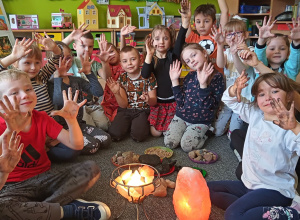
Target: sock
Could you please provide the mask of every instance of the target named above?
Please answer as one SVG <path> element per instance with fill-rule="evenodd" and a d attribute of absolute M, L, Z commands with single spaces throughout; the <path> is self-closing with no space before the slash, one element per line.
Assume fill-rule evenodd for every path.
<path fill-rule="evenodd" d="M 64 205 L 66 206 L 62 206 L 63 212 L 63 219 L 73 218 L 74 212 L 73 206 L 71 205 Z"/>

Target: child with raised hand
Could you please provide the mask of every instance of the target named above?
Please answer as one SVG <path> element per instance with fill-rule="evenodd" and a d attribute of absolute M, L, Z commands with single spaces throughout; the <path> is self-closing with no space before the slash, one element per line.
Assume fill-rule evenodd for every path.
<path fill-rule="evenodd" d="M 120 57 L 119 50 L 112 44 L 107 42 L 105 38 L 105 35 L 103 33 L 98 41 L 100 52 L 98 56 L 101 61 L 102 68 L 100 69 L 99 70 L 99 74 L 106 82 L 111 76 L 113 80 L 117 81 L 120 75 L 120 74 L 124 72 L 120 63 Z M 105 85 L 103 99 L 101 103 L 102 106 L 105 114 L 111 123 L 113 121 L 117 113 L 117 110 L 119 106 L 113 93 L 107 85 Z M 122 39 L 121 37 L 121 41 L 122 43 Z"/>
<path fill-rule="evenodd" d="M 50 79 L 49 92 L 52 97 L 53 103 L 56 109 L 61 109 L 63 106 L 63 102 L 62 91 L 67 90 L 71 87 L 73 91 L 79 91 L 78 102 L 80 102 L 86 99 L 89 104 L 93 104 L 98 101 L 98 97 L 101 97 L 103 94 L 103 90 L 96 76 L 91 71 L 91 65 L 93 60 L 90 61 L 87 53 L 86 52 L 84 58 L 81 57 L 82 69 L 79 71 L 84 73 L 89 81 L 87 81 L 80 77 L 75 77 L 70 75 L 68 71 L 72 64 L 72 52 L 68 46 L 61 42 L 57 43 L 62 46 L 64 55 L 64 59 L 60 59 L 59 66 L 56 66 L 57 70 L 54 74 L 54 78 Z M 79 125 L 83 133 L 85 140 L 84 147 L 80 154 L 92 154 L 97 152 L 99 148 L 109 147 L 111 140 L 110 135 L 95 126 L 87 125 L 83 119 L 83 109 L 81 108 L 78 113 L 77 118 Z M 63 118 L 59 117 L 57 121 L 65 127 L 68 126 Z M 55 152 L 56 148 L 53 148 L 51 155 L 56 154 L 54 155 L 60 154 Z"/>
<path fill-rule="evenodd" d="M 217 43 L 217 64 L 220 68 L 224 68 L 224 74 L 226 81 L 226 88 L 234 84 L 236 79 L 245 68 L 249 77 L 248 86 L 243 90 L 242 94 L 246 99 L 250 101 L 252 97 L 251 92 L 251 88 L 255 78 L 255 71 L 253 67 L 245 64 L 239 56 L 240 52 L 245 50 L 248 51 L 251 49 L 246 46 L 245 40 L 248 36 L 247 28 L 245 22 L 239 19 L 231 19 L 225 26 L 223 31 L 220 24 L 219 30 L 214 26 L 210 35 Z M 230 139 L 231 134 L 235 129 L 239 129 L 243 127 L 243 122 L 238 115 L 232 112 L 232 110 L 222 103 L 215 122 L 214 128 L 214 132 L 216 136 L 220 136 L 224 134 L 227 125 L 229 120 L 230 120 L 229 128 L 227 134 L 228 138 Z M 225 51 L 223 50 L 225 41 L 229 46 Z"/>
<path fill-rule="evenodd" d="M 162 25 L 156 25 L 151 32 L 151 36 L 146 39 L 146 51 L 145 60 L 142 69 L 142 76 L 145 78 L 149 78 L 153 72 L 158 83 L 157 92 L 157 106 L 150 106 L 150 113 L 149 117 L 151 133 L 154 136 L 161 136 L 167 129 L 175 114 L 176 104 L 172 89 L 171 90 L 172 85 L 169 74 L 169 68 L 173 61 L 180 58 L 181 51 L 185 40 L 185 36 L 190 23 L 191 14 L 190 11 L 191 2 L 184 0 L 181 3 L 181 8 L 179 11 L 182 18 L 182 24 L 175 43 L 175 30 Z"/>
<path fill-rule="evenodd" d="M 217 48 L 218 48 L 217 44 L 214 40 L 210 35 L 211 34 L 211 30 L 216 23 L 216 7 L 212 4 L 202 4 L 197 7 L 194 12 L 194 18 L 196 33 L 192 30 L 190 25 L 186 37 L 187 35 L 186 42 L 189 43 L 198 43 L 206 49 L 208 54 L 211 61 L 219 72 L 223 73 L 223 69 L 218 67 L 216 63 L 217 55 Z M 221 12 L 220 21 L 221 26 L 224 27 L 228 20 L 228 8 L 227 4 L 225 0 L 218 0 L 219 7 Z"/>
<path fill-rule="evenodd" d="M 150 106 L 154 106 L 157 102 L 156 91 L 156 87 L 157 87 L 155 78 L 153 74 L 147 79 L 142 77 L 140 68 L 141 60 L 139 53 L 136 49 L 130 46 L 126 46 L 121 50 L 120 55 L 121 64 L 125 72 L 120 75 L 118 82 L 110 78 L 107 81 L 107 85 L 114 94 L 119 107 L 116 115 L 110 126 L 108 131 L 114 141 L 118 141 L 123 139 L 129 132 L 133 140 L 139 142 L 144 141 L 148 136 L 150 131 L 150 127 L 148 119 Z"/>
<path fill-rule="evenodd" d="M 47 135 L 54 139 L 57 139 L 70 148 L 77 150 L 82 150 L 84 140 L 76 118 L 79 109 L 86 101 L 77 104 L 78 91 L 72 99 L 72 89 L 63 92 L 64 102 L 64 106 L 62 110 L 52 112 L 52 115 L 59 115 L 64 118 L 67 122 L 69 130 L 67 131 L 52 118 L 45 113 L 34 110 L 37 99 L 28 74 L 19 70 L 5 70 L 0 75 L 0 96 L 3 97 L 0 103 L 1 109 L 5 112 L 1 114 L 0 123 L 0 133 L 9 139 L 17 133 L 21 136 L 21 143 L 24 145 L 21 157 L 17 165 L 8 176 L 5 184 L 0 192 L 0 219 L 13 219 L 17 218 L 34 219 L 48 219 L 50 215 L 54 219 L 83 219 L 81 213 L 92 219 L 108 219 L 110 216 L 110 211 L 106 204 L 98 202 L 89 202 L 77 199 L 91 187 L 96 182 L 100 175 L 99 167 L 92 161 L 88 161 L 66 167 L 62 170 L 51 170 L 51 163 L 48 157 L 44 146 Z M 0 154 L 4 153 L 0 147 Z"/>
<path fill-rule="evenodd" d="M 186 152 L 201 148 L 204 144 L 207 137 L 205 134 L 213 122 L 215 117 L 215 113 L 219 106 L 224 89 L 224 80 L 222 74 L 214 70 L 214 66 L 209 61 L 207 53 L 199 44 L 193 43 L 185 46 L 182 51 L 181 56 L 181 60 L 193 70 L 184 79 L 183 86 L 179 86 L 179 78 L 181 71 L 179 61 L 174 62 L 170 67 L 170 76 L 172 83 L 172 87 L 176 102 L 176 113 L 165 134 L 164 139 L 165 145 L 170 148 L 175 148 L 179 146 Z"/>
<path fill-rule="evenodd" d="M 255 98 L 253 103 L 238 102 L 237 95 L 240 95 L 240 89 L 244 88 L 248 78 L 243 74 L 237 79 L 235 84 L 227 89 L 224 93 L 222 98 L 223 102 L 227 105 L 245 121 L 249 124 L 243 151 L 243 162 L 242 167 L 243 173 L 240 181 L 224 181 L 208 182 L 208 186 L 210 190 L 211 200 L 214 205 L 225 210 L 225 219 L 269 219 L 276 215 L 276 219 L 299 219 L 299 215 L 296 210 L 287 206 L 291 205 L 293 198 L 295 197 L 297 176 L 295 172 L 295 168 L 300 154 L 300 148 L 299 123 L 294 118 L 294 109 L 293 98 L 294 89 L 289 82 L 288 78 L 279 73 L 266 73 L 258 77 L 252 87 L 252 93 Z"/>
<path fill-rule="evenodd" d="M 133 32 L 136 28 L 137 27 L 133 26 L 126 25 L 122 27 L 120 31 L 121 39 L 120 49 L 121 51 L 123 47 L 127 45 L 126 44 L 125 36 L 131 33 L 133 33 Z"/>
<path fill-rule="evenodd" d="M 32 84 L 35 91 L 37 95 L 38 100 L 35 109 L 39 111 L 45 111 L 49 115 L 53 109 L 53 105 L 49 96 L 48 91 L 47 83 L 50 78 L 56 69 L 54 64 L 58 65 L 60 56 L 62 55 L 62 50 L 45 32 L 45 37 L 41 36 L 40 34 L 36 34 L 35 36 L 37 44 L 31 44 L 29 47 L 31 51 L 11 64 L 16 68 L 25 72 L 29 75 Z M 53 52 L 53 56 L 48 61 L 44 67 L 42 67 L 42 51 L 38 48 L 37 43 L 43 45 L 44 50 Z"/>
<path fill-rule="evenodd" d="M 295 81 L 300 69 L 300 17 L 298 17 L 298 25 L 295 19 L 293 19 L 293 25 L 292 29 L 289 25 L 291 32 L 288 37 L 284 35 L 275 33 L 275 34 L 271 33 L 271 30 L 276 22 L 276 20 L 271 23 L 271 16 L 267 22 L 267 17 L 264 17 L 262 26 L 256 24 L 259 30 L 259 37 L 257 42 L 255 46 L 255 52 L 260 60 L 267 66 L 273 70 L 283 74 Z M 293 41 L 289 44 L 289 39 Z"/>

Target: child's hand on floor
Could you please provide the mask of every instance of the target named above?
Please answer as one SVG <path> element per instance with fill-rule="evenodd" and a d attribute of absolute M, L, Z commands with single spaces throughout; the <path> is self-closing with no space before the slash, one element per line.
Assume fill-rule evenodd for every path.
<path fill-rule="evenodd" d="M 10 101 L 6 95 L 4 95 L 2 100 L 0 100 L 0 106 L 4 113 L 0 112 L 0 117 L 1 117 L 5 120 L 7 127 L 8 130 L 12 132 L 12 131 L 16 131 L 18 133 L 24 129 L 30 122 L 31 116 L 31 112 L 27 112 L 25 116 L 23 115 L 26 113 L 21 112 L 19 107 L 19 103 L 17 100 L 16 96 L 13 96 L 14 101 L 14 105 L 12 105 Z"/>
<path fill-rule="evenodd" d="M 267 16 L 265 16 L 263 21 L 263 25 L 261 27 L 256 21 L 256 25 L 259 30 L 259 34 L 258 43 L 260 45 L 266 44 L 265 43 L 267 39 L 267 38 L 275 36 L 271 32 L 272 29 L 277 20 L 274 20 L 271 24 L 271 20 L 272 16 L 269 17 L 268 22 L 267 20 Z"/>
<path fill-rule="evenodd" d="M 212 34 L 209 34 L 210 37 L 214 39 L 217 43 L 219 45 L 223 45 L 225 41 L 225 36 L 223 32 L 222 31 L 222 27 L 220 23 L 219 29 L 219 31 L 215 25 L 211 28 Z"/>
<path fill-rule="evenodd" d="M 100 50 L 99 54 L 96 54 L 96 55 L 101 61 L 102 62 L 106 62 L 104 63 L 108 62 L 111 57 L 115 55 L 115 52 L 110 53 L 112 47 L 111 45 L 108 49 L 107 45 L 107 41 L 105 40 L 105 36 L 103 33 L 100 37 L 99 41 L 98 39 L 99 50 Z"/>
<path fill-rule="evenodd" d="M 79 26 L 77 30 L 76 27 L 74 23 L 73 24 L 73 30 L 70 35 L 71 35 L 73 40 L 80 40 L 82 44 L 82 42 L 80 38 L 85 34 L 90 32 L 92 30 L 86 30 L 86 29 L 89 25 L 84 23 Z"/>
<path fill-rule="evenodd" d="M 290 110 L 287 110 L 286 108 L 280 99 L 277 100 L 273 98 L 270 104 L 271 104 L 272 108 L 275 112 L 278 119 L 279 120 L 273 120 L 273 123 L 286 130 L 291 130 L 295 129 L 298 123 L 295 118 L 294 109 L 294 100 L 291 105 Z"/>
<path fill-rule="evenodd" d="M 106 82 L 107 82 L 107 85 L 111 91 L 115 94 L 120 94 L 120 84 L 111 77 L 109 78 L 108 78 Z"/>
<path fill-rule="evenodd" d="M 94 57 L 90 62 L 89 60 L 89 56 L 87 52 L 86 53 L 85 51 L 84 56 L 80 56 L 80 61 L 81 59 L 82 68 L 77 72 L 81 73 L 85 73 L 83 74 L 87 75 L 91 74 L 91 66 L 94 61 Z"/>
<path fill-rule="evenodd" d="M 86 99 L 79 103 L 77 103 L 79 92 L 80 91 L 76 90 L 74 98 L 72 100 L 72 90 L 70 86 L 68 89 L 68 97 L 65 90 L 62 91 L 63 95 L 64 105 L 62 109 L 60 110 L 53 111 L 51 112 L 51 116 L 55 116 L 57 115 L 62 117 L 67 120 L 71 120 L 73 119 L 78 120 L 76 119 L 78 112 L 79 108 L 83 106 L 86 102 L 87 101 Z"/>
<path fill-rule="evenodd" d="M 14 47 L 13 47 L 11 55 L 17 60 L 25 56 L 32 51 L 32 49 L 28 49 L 32 44 L 34 42 L 33 38 L 32 40 L 28 39 L 26 40 L 25 36 L 20 43 L 18 38 L 16 39 Z"/>
<path fill-rule="evenodd" d="M 14 169 L 20 160 L 24 145 L 23 146 L 23 142 L 20 146 L 20 142 L 21 138 L 17 133 L 16 131 L 13 131 L 10 140 L 8 140 L 10 135 L 4 134 L 2 141 L 2 153 L 0 156 L 0 172 L 3 173 L 11 173 Z"/>
<path fill-rule="evenodd" d="M 68 59 L 68 61 L 66 57 L 63 58 L 61 56 L 59 59 L 59 65 L 54 64 L 56 69 L 58 70 L 56 72 L 55 70 L 54 76 L 55 78 L 59 77 L 72 76 L 75 74 L 71 73 L 66 72 L 69 70 L 68 65 L 72 60 L 73 59 Z"/>
<path fill-rule="evenodd" d="M 234 93 L 237 98 L 238 102 L 241 102 L 241 93 L 242 89 L 248 86 L 248 85 L 247 81 L 248 82 L 250 78 L 246 76 L 248 75 L 246 74 L 245 70 L 243 70 L 242 74 L 236 79 L 233 86 L 231 87 L 234 89 Z"/>
<path fill-rule="evenodd" d="M 120 35 L 123 36 L 127 35 L 133 32 L 136 28 L 137 27 L 133 26 L 126 25 L 122 27 L 120 31 Z"/>
<path fill-rule="evenodd" d="M 200 86 L 200 88 L 207 88 L 208 83 L 208 79 L 210 75 L 214 72 L 214 65 L 211 63 L 208 64 L 206 61 L 203 65 L 202 70 L 198 69 L 197 72 L 197 76 Z"/>
<path fill-rule="evenodd" d="M 300 18 L 299 16 L 296 23 L 296 21 L 293 17 L 292 22 L 293 22 L 293 26 L 292 28 L 290 24 L 288 24 L 288 26 L 291 32 L 289 36 L 289 37 L 293 42 L 295 46 L 298 46 L 300 43 Z"/>

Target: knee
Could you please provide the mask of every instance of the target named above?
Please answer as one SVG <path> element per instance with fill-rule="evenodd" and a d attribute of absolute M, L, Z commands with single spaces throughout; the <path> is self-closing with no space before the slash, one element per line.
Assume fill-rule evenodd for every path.
<path fill-rule="evenodd" d="M 89 160 L 84 162 L 83 161 L 82 166 L 86 168 L 85 169 L 89 170 L 92 175 L 92 178 L 90 179 L 97 178 L 97 180 L 100 176 L 100 167 L 94 162 L 96 161 Z"/>
<path fill-rule="evenodd" d="M 149 135 L 149 129 L 145 130 L 142 129 L 138 130 L 132 130 L 131 132 L 131 136 L 134 141 L 141 142 L 145 140 Z"/>
<path fill-rule="evenodd" d="M 152 125 L 150 128 L 151 135 L 154 137 L 160 137 L 161 136 L 163 132 L 159 131 L 157 131 Z"/>

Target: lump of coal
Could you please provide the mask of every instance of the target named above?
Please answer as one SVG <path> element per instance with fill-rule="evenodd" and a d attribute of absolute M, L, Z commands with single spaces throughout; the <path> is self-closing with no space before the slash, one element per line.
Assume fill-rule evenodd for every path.
<path fill-rule="evenodd" d="M 139 157 L 139 161 L 142 163 L 147 164 L 152 166 L 156 166 L 156 165 L 160 164 L 161 161 L 160 160 L 159 156 L 155 155 L 146 154 L 142 155 Z"/>

